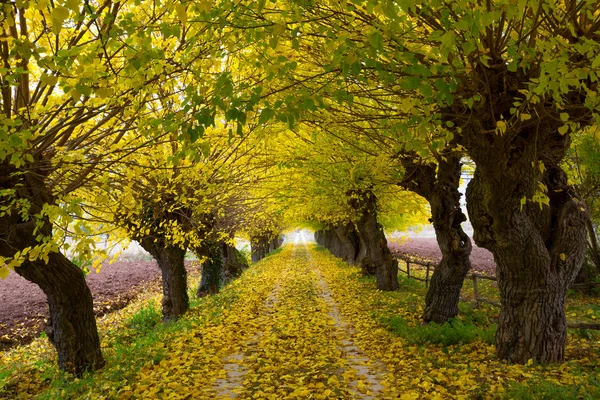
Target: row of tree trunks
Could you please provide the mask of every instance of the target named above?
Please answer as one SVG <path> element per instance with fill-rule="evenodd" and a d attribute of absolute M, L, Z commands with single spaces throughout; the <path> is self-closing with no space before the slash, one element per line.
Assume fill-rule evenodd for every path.
<path fill-rule="evenodd" d="M 356 264 L 360 248 L 360 240 L 359 235 L 354 225 L 350 223 L 341 223 L 324 230 L 315 232 L 315 239 L 318 244 L 326 248 L 334 255 L 342 259 L 352 265 Z"/>
<path fill-rule="evenodd" d="M 96 370 L 104 365 L 93 307 L 93 300 L 82 270 L 75 265 L 60 252 L 49 252 L 47 262 L 40 260 L 26 261 L 20 266 L 15 268 L 15 272 L 41 288 L 47 297 L 50 318 L 46 328 L 49 339 L 57 351 L 59 369 L 79 375 L 85 371 Z M 26 221 L 22 219 L 18 210 L 0 216 L 0 256 L 11 258 L 26 248 L 39 245 L 37 238 L 41 236 L 52 237 L 52 224 L 46 220 L 36 221 L 34 216 Z M 0 165 L 0 189 L 14 189 L 19 199 L 26 200 L 30 205 L 29 213 L 33 216 L 39 214 L 44 204 L 54 204 L 53 198 L 46 188 L 44 171 L 20 171 L 3 161 Z M 43 167 L 43 162 L 37 164 Z M 6 199 L 0 198 L 3 203 Z"/>
<path fill-rule="evenodd" d="M 254 263 L 259 261 L 265 257 L 271 252 L 277 249 L 281 246 L 283 242 L 283 237 L 280 235 L 272 233 L 268 234 L 263 234 L 265 235 L 251 237 L 250 244 L 251 242 L 251 258 Z"/>
<path fill-rule="evenodd" d="M 442 254 L 442 258 L 439 264 L 434 270 L 429 288 L 427 292 L 423 317 L 424 322 L 430 322 L 443 323 L 458 315 L 458 304 L 464 280 L 471 267 L 470 256 L 472 249 L 471 240 L 462 228 L 461 223 L 467 220 L 461 209 L 459 188 L 461 171 L 461 154 L 449 153 L 443 157 L 439 157 L 437 165 L 433 163 L 429 164 L 420 163 L 418 158 L 414 154 L 406 155 L 401 160 L 406 173 L 401 186 L 422 196 L 429 202 L 432 216 L 430 220 L 435 230 L 436 238 Z"/>
<path fill-rule="evenodd" d="M 202 272 L 201 281 L 197 290 L 198 297 L 214 294 L 218 293 L 222 285 L 235 278 L 240 276 L 243 271 L 248 268 L 248 264 L 246 260 L 236 248 L 228 243 L 224 242 L 209 241 L 204 245 L 200 247 L 196 252 L 199 257 L 204 259 L 202 265 Z"/>
<path fill-rule="evenodd" d="M 398 264 L 390 252 L 381 224 L 377 221 L 376 198 L 370 191 L 358 192 L 351 197 L 350 203 L 360 216 L 355 225 L 351 223 L 340 223 L 322 230 L 315 232 L 315 239 L 318 244 L 326 248 L 334 255 L 351 264 L 360 266 L 362 273 L 367 276 L 375 276 L 377 288 L 381 290 L 392 291 L 398 289 Z"/>
<path fill-rule="evenodd" d="M 398 263 L 389 250 L 383 228 L 377 219 L 377 200 L 375 196 L 372 192 L 368 191 L 360 194 L 357 200 L 353 201 L 355 210 L 359 211 L 360 217 L 357 223 L 357 229 L 360 245 L 358 256 L 356 262 L 360 267 L 364 274 L 375 275 L 377 288 L 386 291 L 393 291 L 399 289 L 398 274 Z"/>

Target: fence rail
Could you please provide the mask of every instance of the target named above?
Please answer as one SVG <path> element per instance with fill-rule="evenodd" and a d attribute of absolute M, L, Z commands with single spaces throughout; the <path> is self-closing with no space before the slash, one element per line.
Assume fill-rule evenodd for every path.
<path fill-rule="evenodd" d="M 406 264 L 406 270 L 401 269 L 399 265 L 398 270 L 407 275 L 408 278 L 423 282 L 425 283 L 425 287 L 429 288 L 430 276 L 437 265 L 433 262 L 421 261 L 413 257 L 395 255 L 395 257 L 405 262 Z M 465 279 L 470 279 L 473 283 L 475 307 L 479 307 L 480 303 L 485 303 L 497 307 L 501 307 L 500 303 L 480 296 L 478 285 L 478 280 L 487 280 L 497 282 L 497 278 L 492 276 L 480 274 L 473 272 L 469 272 Z M 567 323 L 567 327 L 573 329 L 583 329 L 600 330 L 600 323 Z M 426 271 L 424 279 L 411 274 L 411 264 L 417 265 L 425 268 Z M 586 286 L 586 284 L 575 284 L 570 286 L 573 288 Z M 462 302 L 467 300 L 460 298 Z"/>

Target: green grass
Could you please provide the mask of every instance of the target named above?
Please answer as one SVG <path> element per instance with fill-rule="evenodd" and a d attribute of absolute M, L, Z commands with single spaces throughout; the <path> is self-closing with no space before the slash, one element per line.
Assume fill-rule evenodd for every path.
<path fill-rule="evenodd" d="M 592 400 L 600 398 L 600 381 L 596 378 L 590 378 L 589 381 L 582 385 L 563 385 L 543 379 L 537 379 L 529 381 L 519 382 L 513 382 L 509 384 L 507 390 L 502 397 L 507 399 L 524 400 L 551 400 L 558 399 L 562 400 L 571 399 L 575 399 Z"/>
<path fill-rule="evenodd" d="M 481 340 L 487 343 L 494 343 L 496 328 L 494 325 L 482 328 L 470 322 L 466 322 L 459 319 L 455 318 L 443 324 L 430 323 L 426 325 L 410 326 L 404 318 L 396 316 L 387 316 L 380 319 L 382 325 L 395 334 L 404 338 L 408 344 L 437 344 L 445 346 L 470 343 L 477 340 Z"/>
<path fill-rule="evenodd" d="M 282 249 L 284 248 L 280 247 L 276 249 L 268 253 L 267 253 L 265 257 L 269 257 L 280 253 L 280 252 L 284 250 Z"/>
<path fill-rule="evenodd" d="M 161 311 L 155 300 L 151 300 L 125 322 L 126 326 L 136 331 L 141 335 L 144 335 L 148 333 L 161 321 L 162 317 Z"/>

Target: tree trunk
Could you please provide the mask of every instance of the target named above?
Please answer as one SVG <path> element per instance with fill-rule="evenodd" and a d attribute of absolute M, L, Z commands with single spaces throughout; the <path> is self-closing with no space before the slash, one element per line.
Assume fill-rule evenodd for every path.
<path fill-rule="evenodd" d="M 460 156 L 449 155 L 446 159 L 440 159 L 437 174 L 437 179 L 433 185 L 433 189 L 427 199 L 430 203 L 432 216 L 431 220 L 436 233 L 436 238 L 442 254 L 442 259 L 434 271 L 426 297 L 426 302 L 423 318 L 425 322 L 443 323 L 458 315 L 458 305 L 464 280 L 471 267 L 470 258 L 472 247 L 470 239 L 462 229 L 461 224 L 466 218 L 461 209 L 460 202 L 460 194 L 458 190 L 461 171 Z"/>
<path fill-rule="evenodd" d="M 251 254 L 252 262 L 257 262 L 264 258 L 267 254 L 279 248 L 283 241 L 281 235 L 277 235 L 273 233 L 270 233 L 259 236 L 251 237 Z"/>
<path fill-rule="evenodd" d="M 83 272 L 63 255 L 59 253 L 50 253 L 47 265 L 43 261 L 27 262 L 14 270 L 20 275 L 29 281 L 38 285 L 46 294 L 49 307 L 50 317 L 46 330 L 49 339 L 57 350 L 59 369 L 79 375 L 87 370 L 91 371 L 102 367 L 104 363 L 100 348 L 100 343 L 93 308 L 93 301 L 91 293 L 86 283 Z"/>
<path fill-rule="evenodd" d="M 227 243 L 223 242 L 221 245 L 221 251 L 223 255 L 224 264 L 223 269 L 223 283 L 230 281 L 232 279 L 240 276 L 244 270 L 248 268 L 248 264 L 247 261 L 235 247 Z"/>
<path fill-rule="evenodd" d="M 576 276 L 585 256 L 587 208 L 567 182 L 565 174 L 557 165 L 546 169 L 542 180 L 548 189 L 549 207 L 531 203 L 521 204 L 522 193 L 516 192 L 519 183 L 517 179 L 496 178 L 503 173 L 496 168 L 487 176 L 483 174 L 488 171 L 478 168 L 467 190 L 468 208 L 475 231 L 474 239 L 479 245 L 492 251 L 496 264 L 501 303 L 496 342 L 498 358 L 524 364 L 530 359 L 542 363 L 563 361 L 566 338 L 566 319 L 564 308 L 566 292 Z M 527 170 L 523 169 L 514 173 L 525 174 Z"/>
<path fill-rule="evenodd" d="M 469 257 L 472 249 L 471 241 L 462 229 L 461 224 L 466 218 L 461 209 L 460 202 L 461 195 L 458 189 L 460 183 L 461 165 L 460 160 L 462 155 L 450 153 L 438 158 L 438 165 L 419 163 L 420 159 L 415 154 L 407 154 L 403 156 L 402 163 L 405 169 L 405 177 L 401 183 L 402 186 L 424 197 L 430 204 L 432 216 L 431 221 L 436 233 L 436 238 L 442 254 L 442 260 L 434 270 L 425 301 L 425 307 L 423 318 L 425 322 L 443 323 L 458 315 L 458 304 L 464 280 L 471 266 Z"/>
<path fill-rule="evenodd" d="M 337 236 L 338 243 L 339 249 L 339 257 L 343 259 L 351 265 L 355 263 L 358 252 L 357 243 L 353 242 L 351 235 L 356 232 L 353 224 L 344 224 L 340 223 L 334 228 L 334 232 Z"/>
<path fill-rule="evenodd" d="M 353 207 L 360 212 L 360 218 L 357 224 L 360 239 L 364 257 L 359 260 L 361 268 L 364 274 L 369 274 L 373 271 L 376 278 L 376 284 L 378 289 L 388 291 L 396 290 L 399 288 L 398 277 L 398 264 L 390 252 L 381 224 L 377 221 L 376 202 L 375 196 L 370 192 L 364 192 L 359 195 L 358 201 L 352 201 Z"/>
<path fill-rule="evenodd" d="M 201 281 L 197 290 L 197 296 L 201 297 L 218 293 L 223 280 L 223 267 L 224 263 L 222 250 L 220 244 L 214 241 L 207 241 L 197 253 L 205 258 L 202 264 L 202 274 Z"/>
<path fill-rule="evenodd" d="M 157 262 L 162 274 L 163 299 L 162 301 L 163 319 L 167 321 L 176 319 L 187 311 L 189 307 L 189 299 L 187 291 L 187 273 L 184 262 L 186 250 L 177 246 L 167 245 L 163 239 L 155 239 L 151 237 L 146 237 L 139 241 L 141 246 L 152 255 Z"/>
<path fill-rule="evenodd" d="M 41 260 L 27 261 L 15 269 L 16 273 L 40 287 L 46 295 L 49 307 L 50 319 L 47 328 L 48 336 L 58 353 L 59 369 L 77 374 L 98 369 L 104 365 L 93 307 L 93 300 L 82 271 L 59 252 L 50 252 L 47 263 Z M 31 216 L 27 221 L 23 221 L 17 209 L 0 216 L 0 256 L 10 258 L 14 257 L 17 252 L 29 247 L 34 247 L 40 244 L 36 236 L 52 237 L 52 225 L 48 220 L 36 221 L 34 215 L 39 214 L 45 204 L 54 204 L 54 200 L 46 189 L 44 181 L 45 175 L 44 162 L 37 163 L 43 169 L 39 171 L 18 171 L 6 162 L 0 162 L 0 189 L 14 189 L 18 198 L 26 200 L 31 206 L 29 211 Z M 0 195 L 0 205 L 5 206 L 5 198 Z"/>

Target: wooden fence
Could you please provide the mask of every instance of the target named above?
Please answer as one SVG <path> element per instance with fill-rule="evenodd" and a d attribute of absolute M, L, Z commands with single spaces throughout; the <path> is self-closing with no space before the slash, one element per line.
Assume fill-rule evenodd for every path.
<path fill-rule="evenodd" d="M 425 283 L 426 289 L 429 285 L 430 277 L 437 264 L 430 262 L 417 260 L 417 259 L 405 256 L 396 256 L 396 258 L 400 259 L 406 263 L 406 270 L 401 269 L 399 265 L 398 269 L 412 279 L 414 279 Z M 474 293 L 475 307 L 479 307 L 480 303 L 486 303 L 496 307 L 500 307 L 500 303 L 480 296 L 478 281 L 482 280 L 497 281 L 496 277 L 480 274 L 473 272 L 469 272 L 465 279 L 472 280 Z M 566 327 L 576 329 L 587 329 L 600 330 L 600 323 L 568 323 Z M 411 274 L 411 264 L 420 266 L 425 268 L 425 277 L 424 279 Z M 582 286 L 580 285 L 572 285 L 571 287 Z M 460 301 L 466 301 L 465 299 L 461 298 Z"/>

